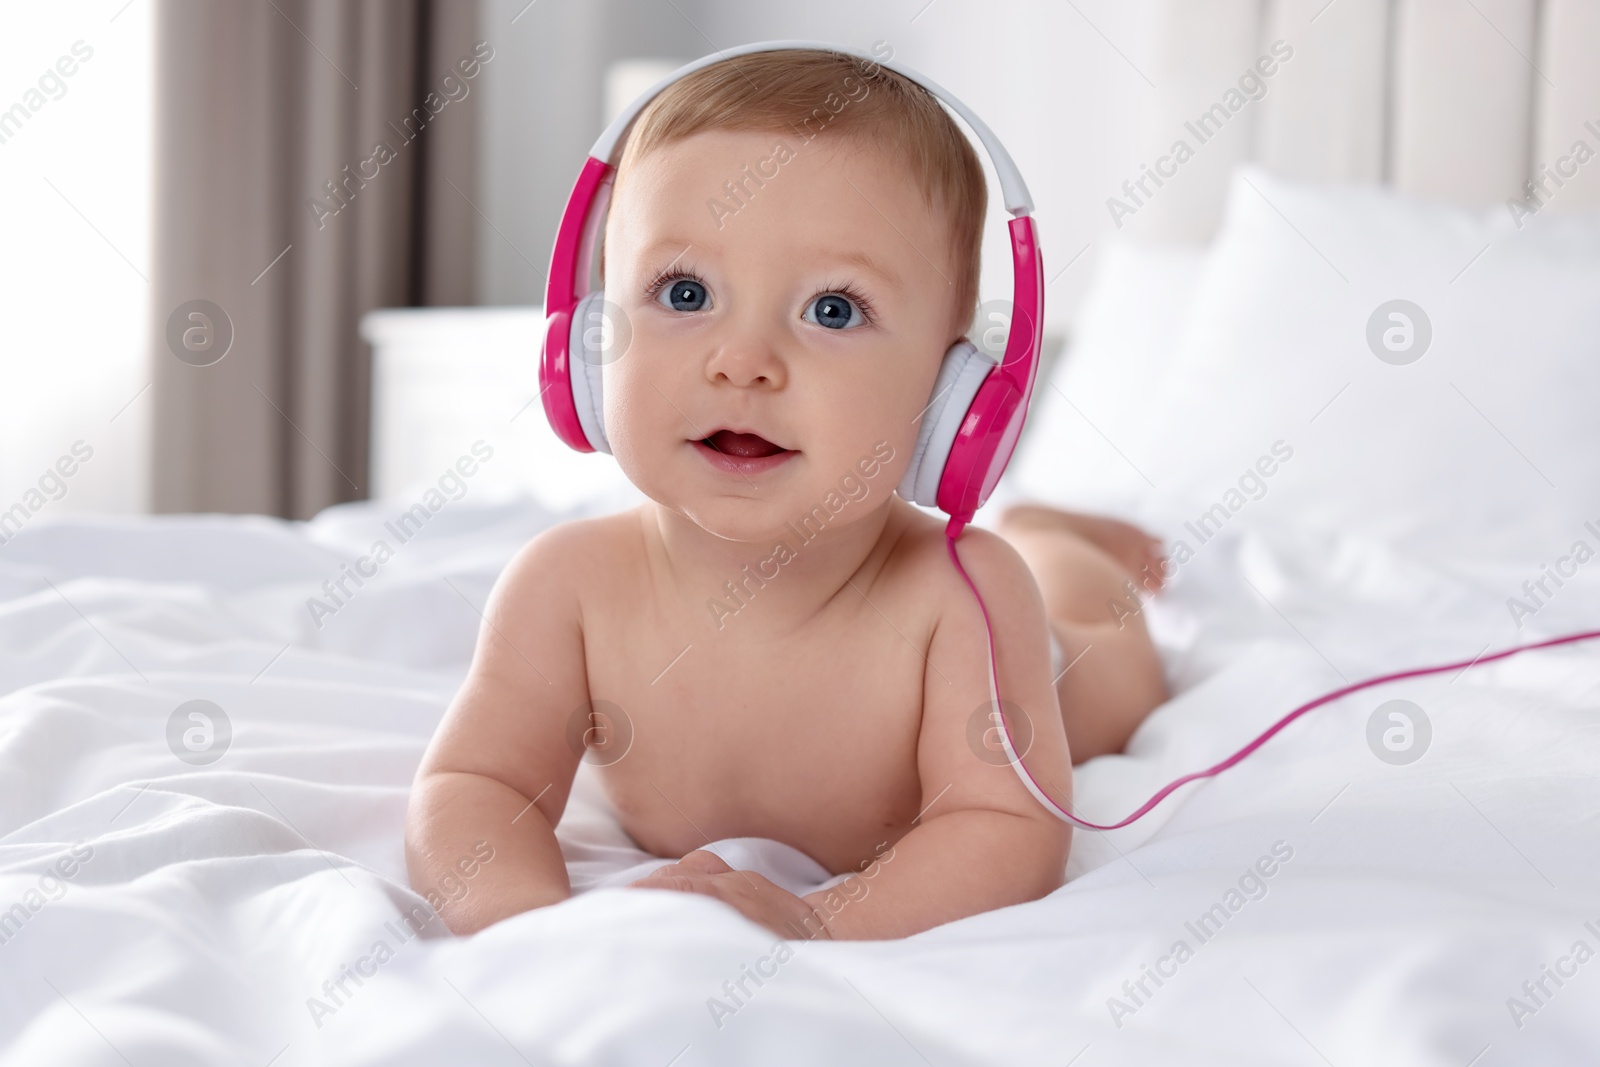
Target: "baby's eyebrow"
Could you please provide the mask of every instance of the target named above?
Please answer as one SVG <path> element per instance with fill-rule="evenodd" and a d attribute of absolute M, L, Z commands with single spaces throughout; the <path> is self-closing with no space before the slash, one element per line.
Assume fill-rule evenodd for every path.
<path fill-rule="evenodd" d="M 828 250 L 807 251 L 808 258 L 821 259 L 836 259 L 852 264 L 877 275 L 892 287 L 899 288 L 902 284 L 900 276 L 888 266 L 880 263 L 864 252 L 857 250 Z"/>
<path fill-rule="evenodd" d="M 829 247 L 798 248 L 787 260 L 792 263 L 805 264 L 820 262 L 840 262 L 858 267 L 876 275 L 890 287 L 897 289 L 904 287 L 902 278 L 896 271 L 859 249 L 840 249 Z M 671 251 L 678 258 L 697 246 L 715 256 L 720 249 L 702 242 L 698 245 L 680 238 L 666 237 L 648 244 L 643 250 L 644 255 L 651 256 Z"/>

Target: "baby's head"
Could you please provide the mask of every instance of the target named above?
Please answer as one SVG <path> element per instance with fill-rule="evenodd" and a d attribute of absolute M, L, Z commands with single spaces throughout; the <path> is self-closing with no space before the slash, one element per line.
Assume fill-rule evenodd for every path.
<path fill-rule="evenodd" d="M 975 308 L 986 192 L 981 167 L 969 142 L 931 93 L 881 66 L 838 53 L 808 50 L 755 53 L 715 63 L 676 82 L 654 99 L 632 126 L 619 165 L 601 254 L 607 300 L 626 314 L 633 336 L 624 357 L 604 366 L 605 425 L 613 454 L 631 479 L 649 496 L 723 538 L 760 542 L 824 501 L 847 477 L 868 487 L 863 499 L 838 511 L 832 523 L 853 522 L 884 504 L 905 470 L 943 352 L 968 329 Z M 717 431 L 748 431 L 791 453 L 740 472 L 714 461 L 750 443 Z"/>

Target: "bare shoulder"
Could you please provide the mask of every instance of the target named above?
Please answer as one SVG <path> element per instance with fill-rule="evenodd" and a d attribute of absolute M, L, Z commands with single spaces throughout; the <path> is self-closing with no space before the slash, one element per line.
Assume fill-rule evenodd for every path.
<path fill-rule="evenodd" d="M 509 688 L 535 681 L 543 685 L 557 684 L 574 705 L 588 689 L 583 650 L 586 617 L 613 600 L 629 559 L 638 557 L 638 515 L 625 512 L 569 521 L 546 528 L 523 545 L 498 576 L 484 610 L 472 671 L 478 679 L 494 677 Z"/>
<path fill-rule="evenodd" d="M 465 772 L 492 778 L 538 801 L 553 826 L 559 820 L 579 757 L 566 739 L 574 709 L 585 707 L 589 697 L 584 648 L 583 609 L 601 576 L 614 573 L 617 554 L 625 548 L 629 519 L 626 513 L 561 523 L 542 531 L 523 546 L 500 574 L 485 608 L 471 667 L 431 744 L 418 773 Z"/>
<path fill-rule="evenodd" d="M 571 565 L 581 562 L 591 562 L 612 553 L 625 538 L 637 537 L 638 519 L 635 509 L 618 513 L 569 520 L 548 527 L 530 539 L 513 560 L 513 566 L 522 566 L 524 560 L 536 565 L 561 564 Z"/>
<path fill-rule="evenodd" d="M 971 608 L 971 617 L 981 625 L 981 617 L 970 589 L 949 556 L 945 520 L 908 506 L 903 533 L 895 544 L 888 565 L 901 577 L 927 592 L 942 619 L 951 608 L 964 617 Z M 1019 612 L 1031 618 L 1035 608 L 1042 622 L 1044 603 L 1033 575 L 1023 558 L 1006 539 L 986 528 L 969 525 L 956 540 L 955 551 L 960 563 L 984 599 L 992 620 L 998 609 L 1012 615 Z"/>
<path fill-rule="evenodd" d="M 494 590 L 497 606 L 504 610 L 535 601 L 542 610 L 580 609 L 585 593 L 592 593 L 607 574 L 616 574 L 618 562 L 638 553 L 638 511 L 631 511 L 572 520 L 551 526 L 530 539 L 509 562 Z"/>

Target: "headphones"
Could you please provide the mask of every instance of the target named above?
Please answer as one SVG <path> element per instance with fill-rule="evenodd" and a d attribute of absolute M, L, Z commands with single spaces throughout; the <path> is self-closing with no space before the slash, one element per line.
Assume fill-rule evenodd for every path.
<path fill-rule="evenodd" d="M 946 351 L 919 429 L 911 463 L 896 490 L 906 500 L 945 511 L 956 534 L 989 497 L 1012 454 L 1025 419 L 1038 367 L 1042 331 L 1044 283 L 1029 193 L 1009 154 L 980 119 L 943 88 L 903 65 L 826 42 L 787 40 L 754 43 L 718 52 L 685 65 L 652 86 L 621 113 L 593 145 L 574 186 L 559 225 L 546 288 L 547 323 L 539 377 L 544 410 L 558 438 L 577 451 L 611 453 L 603 421 L 602 382 L 604 322 L 602 288 L 594 287 L 592 274 L 616 170 L 610 160 L 631 122 L 661 91 L 688 74 L 731 57 L 765 51 L 815 49 L 839 53 L 895 71 L 927 90 L 962 118 L 981 140 L 996 169 L 1008 213 L 1014 272 L 1013 312 L 1002 359 L 998 363 L 963 337 Z"/>

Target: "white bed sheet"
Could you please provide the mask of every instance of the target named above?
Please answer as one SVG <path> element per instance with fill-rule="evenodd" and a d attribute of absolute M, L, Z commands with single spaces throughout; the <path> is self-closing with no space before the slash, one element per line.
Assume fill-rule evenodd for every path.
<path fill-rule="evenodd" d="M 1600 650 L 1580 645 L 1350 697 L 1297 723 L 1222 778 L 1184 788 L 1146 820 L 1107 836 L 1077 833 L 1064 887 L 1047 898 L 886 943 L 803 943 L 774 963 L 774 937 L 718 903 L 686 895 L 603 887 L 458 940 L 435 924 L 411 938 L 400 917 L 421 903 L 405 880 L 400 833 L 409 783 L 423 748 L 467 665 L 481 606 L 500 566 L 553 516 L 525 503 L 453 504 L 318 632 L 304 602 L 399 509 L 375 503 L 335 508 L 308 524 L 220 517 L 38 522 L 0 550 L 0 910 L 27 912 L 0 945 L 0 1054 L 6 1064 L 744 1064 L 1462 1064 L 1591 1063 L 1600 1053 L 1600 960 L 1571 961 L 1576 941 L 1600 951 Z M 1179 695 L 1154 713 L 1123 755 L 1079 767 L 1077 804 L 1088 817 L 1120 818 L 1167 780 L 1220 758 L 1296 703 L 1350 679 L 1600 623 L 1600 568 L 1578 574 L 1519 634 L 1503 604 L 1529 574 L 1447 571 L 1376 545 L 1302 529 L 1224 530 L 1148 611 Z M 559 833 L 580 888 L 641 857 L 608 815 L 585 767 Z M 1435 736 L 1420 762 L 1391 767 L 1367 749 L 1366 720 L 1378 703 L 1400 696 L 1426 708 Z M 185 766 L 168 750 L 165 729 L 174 707 L 197 697 L 224 707 L 235 730 L 230 749 L 212 766 Z M 393 954 L 336 1004 L 323 988 L 382 941 Z M 1274 846 L 1293 853 L 1233 912 L 1228 892 Z M 756 967 L 776 973 L 720 1018 L 710 1001 Z M 1193 953 L 1138 998 L 1126 991 L 1182 939 Z M 1546 965 L 1577 969 L 1535 1006 L 1522 988 Z M 60 884 L 44 875 L 76 843 L 93 855 Z M 1220 903 L 1227 921 L 1203 943 L 1186 925 Z M 1537 1009 L 1513 1018 L 1511 997 Z"/>

